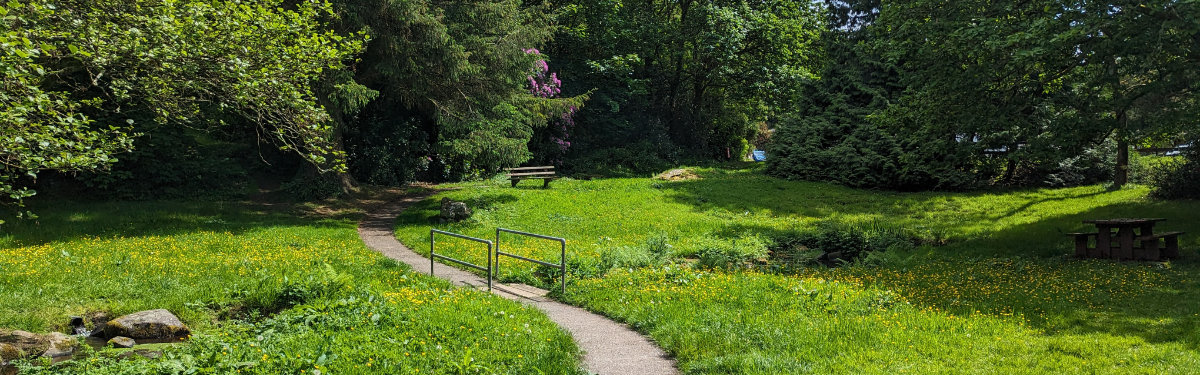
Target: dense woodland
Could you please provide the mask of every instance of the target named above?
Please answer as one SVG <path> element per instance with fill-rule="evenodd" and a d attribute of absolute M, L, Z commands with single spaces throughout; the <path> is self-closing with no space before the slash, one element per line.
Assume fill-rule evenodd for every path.
<path fill-rule="evenodd" d="M 782 177 L 892 190 L 957 190 L 999 185 L 1024 186 L 1143 182 L 1156 184 L 1161 194 L 1177 197 L 1200 195 L 1188 182 L 1200 179 L 1196 155 L 1151 163 L 1138 159 L 1135 149 L 1193 144 L 1200 135 L 1200 2 L 1193 0 L 1115 1 L 1040 0 L 1017 2 L 915 0 L 888 2 L 864 0 L 814 2 L 725 0 L 624 2 L 619 0 L 516 1 L 342 0 L 333 1 L 141 0 L 35 0 L 0 4 L 0 132 L 0 193 L 16 204 L 36 191 L 74 191 L 130 199 L 206 194 L 237 194 L 275 183 L 299 198 L 325 196 L 366 184 L 396 185 L 414 181 L 452 181 L 490 176 L 509 166 L 553 164 L 569 173 L 611 175 L 648 174 L 679 164 L 742 159 L 753 147 L 769 151 L 768 173 Z"/>

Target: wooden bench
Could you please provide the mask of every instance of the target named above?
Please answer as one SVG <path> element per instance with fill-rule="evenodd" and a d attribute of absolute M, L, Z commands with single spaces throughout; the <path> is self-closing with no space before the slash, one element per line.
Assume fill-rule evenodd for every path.
<path fill-rule="evenodd" d="M 1158 260 L 1161 258 L 1173 259 L 1179 257 L 1178 240 L 1179 236 L 1185 232 L 1165 232 L 1162 233 L 1138 237 L 1137 240 L 1141 242 L 1142 246 L 1137 255 L 1138 259 L 1151 260 Z M 1164 245 L 1161 249 L 1159 245 L 1160 239 L 1164 241 Z"/>
<path fill-rule="evenodd" d="M 1066 235 L 1075 237 L 1075 255 L 1079 257 L 1096 257 L 1101 256 L 1100 252 L 1103 251 L 1097 247 L 1089 247 L 1089 238 L 1096 237 L 1098 236 L 1098 232 L 1094 232 L 1090 233 L 1067 233 Z M 1110 251 L 1110 249 L 1104 249 Z"/>
<path fill-rule="evenodd" d="M 519 181 L 527 179 L 539 179 L 543 180 L 543 188 L 548 188 L 550 181 L 559 178 L 555 175 L 554 166 L 539 166 L 535 167 L 507 168 L 504 170 L 508 171 L 508 175 L 513 187 L 516 187 Z"/>

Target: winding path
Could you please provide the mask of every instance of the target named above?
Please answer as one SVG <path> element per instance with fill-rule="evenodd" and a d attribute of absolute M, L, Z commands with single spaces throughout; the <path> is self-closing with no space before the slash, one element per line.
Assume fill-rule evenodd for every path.
<path fill-rule="evenodd" d="M 622 375 L 633 374 L 654 375 L 677 374 L 674 361 L 646 337 L 626 326 L 580 308 L 560 303 L 545 297 L 545 291 L 520 284 L 494 284 L 493 293 L 505 298 L 533 306 L 543 311 L 549 318 L 567 331 L 584 352 L 583 361 L 585 368 L 590 372 L 603 375 Z M 406 197 L 388 204 L 368 214 L 359 224 L 359 236 L 368 247 L 388 257 L 408 264 L 417 272 L 428 274 L 430 260 L 413 251 L 395 239 L 393 231 L 396 216 L 412 204 L 428 197 L 432 194 L 419 194 Z M 436 262 L 434 268 L 435 275 L 459 285 L 480 288 L 486 286 L 486 278 Z"/>

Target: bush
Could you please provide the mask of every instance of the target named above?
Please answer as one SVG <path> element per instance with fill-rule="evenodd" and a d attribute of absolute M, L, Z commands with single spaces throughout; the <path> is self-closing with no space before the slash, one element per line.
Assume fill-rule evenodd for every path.
<path fill-rule="evenodd" d="M 1148 177 L 1148 181 L 1153 187 L 1152 195 L 1157 198 L 1164 199 L 1200 199 L 1200 154 L 1200 150 L 1190 150 L 1183 158 L 1172 161 L 1166 161 L 1159 164 L 1158 168 L 1152 169 Z"/>
<path fill-rule="evenodd" d="M 118 161 L 110 171 L 80 174 L 77 178 L 88 187 L 105 197 L 132 200 L 190 197 L 219 197 L 233 195 L 243 191 L 247 181 L 247 172 L 239 162 L 249 151 L 247 145 L 209 140 L 201 140 L 201 135 L 163 126 L 144 128 L 145 133 L 135 140 L 135 148 L 131 152 L 117 155 Z"/>
<path fill-rule="evenodd" d="M 732 270 L 747 267 L 753 260 L 765 258 L 768 254 L 768 241 L 761 237 L 754 235 L 731 240 L 715 239 L 708 239 L 701 242 L 698 253 L 699 260 L 696 266 L 706 269 Z"/>
<path fill-rule="evenodd" d="M 1059 161 L 1053 170 L 1049 171 L 1042 179 L 1045 186 L 1058 187 L 1078 186 L 1103 182 L 1111 180 L 1114 170 L 1116 150 L 1115 142 L 1110 138 L 1097 146 L 1086 149 L 1079 155 L 1068 157 Z M 1131 166 L 1135 164 L 1131 159 Z"/>
<path fill-rule="evenodd" d="M 268 276 L 260 276 L 258 284 L 255 290 L 245 292 L 244 302 L 251 310 L 265 315 L 314 300 L 333 296 L 352 285 L 352 278 L 348 275 L 337 272 L 331 265 L 325 264 L 320 271 L 300 277 L 292 277 L 286 276 L 281 279 Z"/>
<path fill-rule="evenodd" d="M 306 170 L 301 170 L 303 171 L 291 180 L 281 185 L 280 190 L 289 197 L 301 201 L 312 201 L 336 197 L 342 193 L 342 186 L 337 176 L 333 173 L 329 173 L 319 174 L 314 171 Z"/>
<path fill-rule="evenodd" d="M 876 187 L 891 188 L 898 187 L 900 182 L 899 169 L 900 149 L 894 138 L 868 123 L 851 124 L 838 122 L 825 117 L 790 117 L 782 122 L 774 136 L 767 161 L 767 173 L 782 178 L 815 181 L 826 181 L 852 187 Z"/>
<path fill-rule="evenodd" d="M 907 230 L 887 226 L 874 222 L 856 225 L 847 225 L 828 222 L 823 222 L 810 232 L 787 234 L 772 239 L 771 246 L 772 260 L 786 266 L 809 266 L 819 264 L 831 266 L 852 262 L 862 262 L 876 264 L 883 264 L 896 257 L 876 253 L 897 253 L 913 249 L 916 243 L 923 242 Z"/>
<path fill-rule="evenodd" d="M 671 251 L 672 247 L 667 236 L 663 234 L 658 234 L 647 239 L 645 243 L 637 246 L 624 246 L 608 248 L 601 251 L 600 260 L 605 269 L 618 268 L 637 268 L 661 265 L 669 262 L 672 256 Z"/>

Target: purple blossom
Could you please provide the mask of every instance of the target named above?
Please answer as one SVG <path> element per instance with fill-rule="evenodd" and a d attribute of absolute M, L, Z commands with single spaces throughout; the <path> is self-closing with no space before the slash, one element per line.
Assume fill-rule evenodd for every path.
<path fill-rule="evenodd" d="M 562 94 L 562 82 L 557 76 L 557 72 L 551 72 L 545 59 L 540 59 L 535 62 L 532 73 L 528 78 L 531 95 L 543 98 L 555 98 Z M 558 124 L 561 135 L 552 135 L 550 140 L 558 146 L 560 151 L 565 153 L 571 147 L 571 142 L 567 140 L 570 128 L 574 126 L 573 116 L 579 109 L 572 105 L 568 110 L 560 115 L 560 119 L 553 121 Z M 535 48 L 523 49 L 526 54 L 542 55 L 540 51 Z"/>

